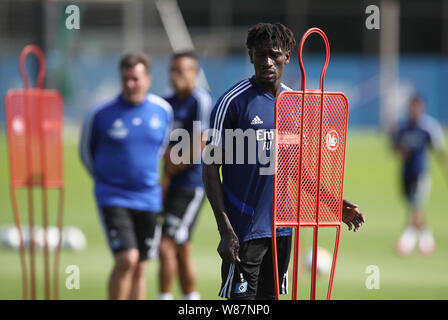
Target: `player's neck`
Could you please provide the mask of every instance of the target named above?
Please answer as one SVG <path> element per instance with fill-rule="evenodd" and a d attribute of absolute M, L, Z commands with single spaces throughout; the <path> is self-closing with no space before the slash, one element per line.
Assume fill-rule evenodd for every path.
<path fill-rule="evenodd" d="M 194 90 L 194 88 L 193 88 L 180 92 L 175 92 L 176 97 L 177 99 L 182 101 L 183 100 L 184 100 L 190 96 Z"/>
<path fill-rule="evenodd" d="M 140 98 L 136 99 L 131 99 L 127 97 L 122 94 L 121 96 L 123 101 L 127 104 L 131 106 L 138 106 L 144 103 L 146 99 L 146 95 Z"/>
<path fill-rule="evenodd" d="M 277 97 L 280 92 L 281 88 L 281 79 L 279 79 L 273 84 L 264 84 L 258 81 L 256 77 L 255 80 L 255 81 L 258 86 L 263 90 L 271 94 L 272 96 Z"/>

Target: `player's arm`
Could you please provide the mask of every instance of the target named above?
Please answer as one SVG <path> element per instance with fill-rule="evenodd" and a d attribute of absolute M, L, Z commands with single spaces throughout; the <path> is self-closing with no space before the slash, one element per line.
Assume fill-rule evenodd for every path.
<path fill-rule="evenodd" d="M 168 147 L 165 153 L 164 158 L 165 163 L 164 170 L 164 174 L 170 177 L 177 175 L 191 167 L 194 163 L 198 163 L 202 152 L 205 146 L 205 142 L 204 139 L 201 139 L 201 143 L 196 145 L 193 141 L 194 134 L 190 141 L 190 152 L 189 150 L 190 155 L 189 162 L 185 163 L 174 164 L 171 160 L 170 154 L 171 152 L 172 146 Z"/>
<path fill-rule="evenodd" d="M 200 163 L 200 158 L 203 150 L 204 150 L 206 142 L 205 131 L 210 119 L 211 98 L 208 94 L 201 96 L 203 98 L 198 98 L 198 109 L 196 121 L 200 122 L 199 128 L 193 124 L 193 133 L 190 139 L 189 162 L 185 163 L 174 164 L 171 160 L 170 154 L 172 146 L 168 148 L 164 156 L 164 164 L 165 162 L 164 171 L 163 184 L 167 186 L 170 182 L 172 177 L 175 176 L 188 169 L 195 163 Z M 200 143 L 193 143 L 193 139 L 198 137 L 200 138 Z"/>
<path fill-rule="evenodd" d="M 441 167 L 444 172 L 446 177 L 448 177 L 448 158 L 445 149 L 445 140 L 442 128 L 438 123 L 434 122 L 431 127 L 431 130 L 429 131 L 430 137 L 430 145 Z"/>
<path fill-rule="evenodd" d="M 349 231 L 354 230 L 355 233 L 362 225 L 365 221 L 364 215 L 360 211 L 358 208 L 358 205 L 352 203 L 347 200 L 343 200 L 342 217 L 342 221 L 349 227 Z M 324 184 L 321 184 L 321 195 L 320 199 L 329 207 L 337 201 L 334 194 L 329 191 Z M 304 174 L 303 178 L 305 183 L 310 184 L 308 183 L 316 184 L 316 179 L 313 173 L 309 169 L 305 168 L 303 169 Z"/>
<path fill-rule="evenodd" d="M 81 161 L 88 172 L 92 177 L 94 174 L 94 157 L 96 150 L 97 141 L 98 135 L 95 128 L 95 112 L 91 111 L 86 116 L 83 123 L 81 131 L 81 136 L 79 148 L 79 153 Z"/>
<path fill-rule="evenodd" d="M 221 179 L 219 169 L 220 171 L 221 164 L 211 163 L 213 164 L 207 164 L 204 162 L 202 166 L 202 176 L 206 194 L 213 210 L 218 229 L 221 239 L 218 248 L 218 252 L 223 260 L 233 263 L 234 262 L 240 262 L 238 251 L 239 251 L 239 240 L 235 233 L 227 215 L 224 203 L 224 197 Z M 211 145 L 208 145 L 204 148 L 218 148 Z M 224 150 L 222 152 L 222 159 L 225 159 Z"/>
<path fill-rule="evenodd" d="M 400 157 L 404 159 L 406 159 L 409 155 L 409 151 L 404 145 L 402 142 L 402 135 L 403 133 L 401 128 L 396 128 L 398 129 L 394 129 L 390 135 L 391 137 L 391 141 L 392 147 L 396 154 Z"/>
<path fill-rule="evenodd" d="M 205 141 L 204 143 L 201 138 L 201 144 L 197 144 L 200 146 L 195 148 L 196 143 L 195 145 L 191 139 L 190 144 L 190 157 L 189 162 L 185 163 L 174 164 L 171 160 L 171 155 L 170 157 L 172 146 L 169 146 L 165 152 L 163 157 L 164 159 L 164 167 L 161 184 L 162 185 L 163 201 L 165 201 L 166 193 L 171 183 L 172 178 L 177 175 L 191 167 L 195 163 L 200 163 L 199 159 L 201 158 L 201 153 L 205 146 Z"/>

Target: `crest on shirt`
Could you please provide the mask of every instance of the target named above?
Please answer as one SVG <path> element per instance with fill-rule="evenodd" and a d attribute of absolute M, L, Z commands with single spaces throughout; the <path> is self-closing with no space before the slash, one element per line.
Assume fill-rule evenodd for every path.
<path fill-rule="evenodd" d="M 111 138 L 117 139 L 121 139 L 125 138 L 128 134 L 128 128 L 127 130 L 124 126 L 124 124 L 122 119 L 116 119 L 112 125 L 112 128 L 108 130 L 108 134 L 109 134 Z"/>
<path fill-rule="evenodd" d="M 135 126 L 140 126 L 142 122 L 142 119 L 140 117 L 136 117 L 132 119 L 132 124 Z"/>
<path fill-rule="evenodd" d="M 156 129 L 160 128 L 161 124 L 161 121 L 157 115 L 153 115 L 150 120 L 149 123 L 149 124 L 152 129 Z"/>

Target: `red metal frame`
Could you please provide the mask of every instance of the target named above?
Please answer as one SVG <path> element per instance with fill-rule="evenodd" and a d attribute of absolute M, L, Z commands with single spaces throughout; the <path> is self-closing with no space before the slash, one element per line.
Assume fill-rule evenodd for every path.
<path fill-rule="evenodd" d="M 27 45 L 22 51 L 20 57 L 20 71 L 24 85 L 24 90 L 14 89 L 8 91 L 5 100 L 5 107 L 9 153 L 11 184 L 10 182 L 12 204 L 15 223 L 19 232 L 21 261 L 23 284 L 23 298 L 28 300 L 28 275 L 26 263 L 26 256 L 20 220 L 20 214 L 17 199 L 17 188 L 27 188 L 28 217 L 30 232 L 30 277 L 31 299 L 37 299 L 36 282 L 35 247 L 33 231 L 34 219 L 33 188 L 40 187 L 42 192 L 42 221 L 44 233 L 44 278 L 45 282 L 44 293 L 45 299 L 51 299 L 50 280 L 49 250 L 47 240 L 48 216 L 48 188 L 55 188 L 59 190 L 57 222 L 60 237 L 55 254 L 53 271 L 54 299 L 58 299 L 58 272 L 61 243 L 62 216 L 63 206 L 63 185 L 62 130 L 62 98 L 56 90 L 43 90 L 43 84 L 45 69 L 45 57 L 40 48 L 34 45 Z M 29 80 L 26 72 L 25 61 L 29 54 L 34 54 L 39 60 L 39 69 L 37 81 L 37 88 L 29 88 Z M 18 134 L 12 123 L 19 116 L 23 126 L 24 134 Z"/>
<path fill-rule="evenodd" d="M 336 264 L 339 248 L 342 217 L 342 202 L 346 141 L 348 118 L 348 101 L 343 93 L 324 91 L 324 85 L 325 73 L 329 63 L 330 49 L 328 40 L 324 32 L 317 28 L 311 28 L 302 37 L 299 48 L 299 61 L 302 79 L 302 91 L 284 91 L 277 98 L 275 109 L 275 127 L 276 131 L 275 152 L 275 161 L 272 232 L 273 259 L 276 299 L 280 297 L 277 256 L 276 229 L 280 227 L 289 227 L 295 229 L 294 245 L 293 286 L 292 299 L 297 300 L 299 256 L 300 227 L 313 227 L 313 248 L 310 298 L 314 300 L 316 295 L 318 233 L 320 227 L 336 227 L 336 235 L 327 299 L 331 299 Z M 306 40 L 313 33 L 320 35 L 324 41 L 326 53 L 325 61 L 320 76 L 320 90 L 306 90 L 306 75 L 302 57 L 303 47 Z M 322 129 L 332 123 L 332 112 L 337 111 L 339 132 L 341 150 L 334 156 L 324 149 L 325 137 Z M 315 177 L 313 178 L 313 170 L 302 166 L 307 160 L 310 165 L 309 154 L 304 155 L 304 149 L 314 147 L 318 148 Z M 312 204 L 314 214 L 310 213 L 309 203 L 303 203 L 305 194 L 301 192 L 306 188 L 314 192 Z M 296 123 L 300 120 L 300 130 L 298 126 L 292 131 L 284 134 L 278 130 L 292 122 Z M 295 172 L 278 175 L 278 170 L 286 165 L 288 169 L 290 164 L 297 167 Z M 287 208 L 283 200 L 297 206 L 296 212 L 280 212 Z M 321 181 L 323 176 L 328 179 L 330 169 L 335 170 L 337 176 L 331 181 Z M 312 114 L 311 108 L 316 106 L 315 100 L 318 100 L 318 122 L 316 122 L 316 114 Z M 295 181 L 295 176 L 298 184 L 291 192 L 289 184 L 291 179 Z M 340 166 L 332 167 L 331 158 L 335 156 Z M 309 138 L 303 135 L 307 130 L 315 135 Z M 316 136 L 312 130 L 314 125 L 318 126 L 318 133 Z M 331 209 L 321 207 L 322 202 L 326 205 Z M 304 171 L 312 171 L 304 177 Z M 285 148 L 280 153 L 280 144 Z M 317 141 L 313 146 L 313 137 Z M 295 111 L 296 117 L 290 116 Z M 327 184 L 331 186 L 327 191 Z M 287 156 L 286 161 L 284 152 Z"/>

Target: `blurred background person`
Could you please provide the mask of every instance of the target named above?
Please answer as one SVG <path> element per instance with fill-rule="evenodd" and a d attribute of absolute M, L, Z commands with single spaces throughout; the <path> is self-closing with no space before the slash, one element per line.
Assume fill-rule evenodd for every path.
<path fill-rule="evenodd" d="M 119 66 L 122 90 L 120 95 L 92 110 L 86 117 L 83 125 L 80 149 L 81 160 L 95 182 L 94 192 L 101 220 L 111 250 L 114 256 L 114 265 L 109 279 L 108 292 L 109 299 L 146 299 L 146 281 L 144 274 L 147 258 L 156 258 L 160 239 L 160 229 L 157 225 L 157 217 L 162 208 L 162 196 L 159 181 L 159 164 L 167 143 L 172 121 L 172 109 L 166 101 L 156 95 L 146 93 L 151 86 L 150 63 L 149 57 L 141 53 L 130 53 L 122 57 Z"/>
<path fill-rule="evenodd" d="M 190 138 L 190 146 L 188 163 L 173 164 L 170 157 L 169 147 L 165 157 L 165 164 L 162 183 L 164 192 L 164 219 L 162 237 L 160 245 L 160 288 L 159 299 L 173 299 L 172 288 L 173 281 L 178 273 L 184 300 L 197 300 L 201 298 L 196 286 L 196 271 L 192 258 L 191 235 L 204 199 L 204 191 L 201 176 L 201 167 L 200 162 L 201 152 L 204 146 L 201 140 L 201 133 L 208 127 L 211 104 L 211 97 L 209 93 L 196 85 L 199 69 L 199 63 L 196 54 L 191 51 L 184 51 L 173 55 L 171 60 L 170 73 L 170 80 L 174 93 L 165 98 L 172 106 L 174 115 L 174 124 L 173 129 L 184 129 L 188 131 Z"/>
<path fill-rule="evenodd" d="M 433 149 L 445 170 L 446 166 L 446 154 L 444 150 L 444 138 L 442 129 L 438 121 L 424 113 L 424 102 L 420 96 L 414 95 L 410 100 L 408 108 L 407 118 L 399 126 L 395 134 L 394 141 L 394 147 L 398 156 L 400 157 L 402 164 L 401 180 L 404 194 L 409 212 L 407 224 L 404 230 L 398 240 L 396 246 L 397 252 L 401 255 L 409 255 L 418 243 L 418 250 L 423 254 L 427 255 L 432 253 L 435 247 L 435 241 L 431 230 L 427 223 L 423 210 L 423 207 L 429 195 L 431 183 L 428 168 L 428 163 L 427 154 L 429 149 Z"/>

